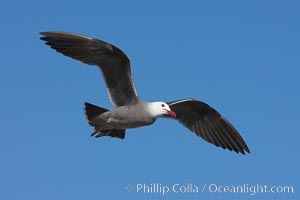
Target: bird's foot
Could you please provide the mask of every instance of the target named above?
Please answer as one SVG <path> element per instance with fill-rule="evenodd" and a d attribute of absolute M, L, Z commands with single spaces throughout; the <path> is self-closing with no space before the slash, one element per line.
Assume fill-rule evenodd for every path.
<path fill-rule="evenodd" d="M 109 136 L 109 134 L 113 131 L 108 129 L 101 129 L 103 128 L 99 129 L 99 131 L 95 130 L 91 135 L 92 138 L 93 136 L 97 138 L 104 136 Z"/>

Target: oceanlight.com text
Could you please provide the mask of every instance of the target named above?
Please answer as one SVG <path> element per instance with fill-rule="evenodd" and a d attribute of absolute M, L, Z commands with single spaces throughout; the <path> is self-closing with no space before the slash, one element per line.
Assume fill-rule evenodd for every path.
<path fill-rule="evenodd" d="M 271 186 L 258 184 L 252 185 L 247 184 L 237 185 L 220 185 L 216 184 L 212 183 L 214 184 L 209 184 L 207 190 L 211 193 L 230 193 L 243 194 L 243 193 L 251 195 L 255 195 L 259 193 L 276 193 L 280 194 L 283 193 L 285 194 L 294 193 L 294 187 L 292 186 L 285 185 L 283 186 L 279 185 L 275 186 Z M 206 184 L 204 189 L 205 190 L 206 188 Z"/>

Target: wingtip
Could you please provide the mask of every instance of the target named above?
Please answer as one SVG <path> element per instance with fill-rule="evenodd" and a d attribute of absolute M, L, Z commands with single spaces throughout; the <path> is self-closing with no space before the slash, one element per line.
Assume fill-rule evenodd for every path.
<path fill-rule="evenodd" d="M 49 37 L 50 36 L 60 34 L 58 35 L 68 34 L 72 34 L 70 33 L 65 32 L 53 31 L 41 31 L 43 32 L 39 32 L 39 34 L 45 37 Z"/>
<path fill-rule="evenodd" d="M 245 148 L 246 153 L 250 154 L 251 152 L 248 147 L 246 150 Z"/>
<path fill-rule="evenodd" d="M 43 31 L 38 33 L 41 35 L 44 36 L 50 35 L 49 34 L 54 32 L 49 31 Z"/>
<path fill-rule="evenodd" d="M 236 151 L 236 153 L 240 153 L 244 155 L 249 154 L 251 153 L 249 149 L 247 148 L 245 148 L 240 151 Z"/>
<path fill-rule="evenodd" d="M 39 32 L 40 36 L 41 35 L 40 39 L 47 42 L 48 40 L 49 34 L 51 34 L 51 32 L 47 32 L 45 31 L 43 32 Z"/>
<path fill-rule="evenodd" d="M 246 155 L 246 153 L 250 154 L 251 152 L 249 148 L 244 140 L 241 141 L 243 141 L 242 152 L 240 152 L 244 155 Z"/>

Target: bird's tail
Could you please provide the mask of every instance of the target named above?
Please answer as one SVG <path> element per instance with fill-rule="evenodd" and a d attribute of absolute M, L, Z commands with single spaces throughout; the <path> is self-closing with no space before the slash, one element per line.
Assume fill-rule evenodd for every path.
<path fill-rule="evenodd" d="M 109 111 L 110 110 L 100 107 L 86 102 L 84 103 L 85 113 L 90 125 L 92 125 L 91 122 L 95 117 L 100 115 L 105 112 Z"/>
<path fill-rule="evenodd" d="M 91 135 L 91 136 L 95 136 L 96 138 L 104 136 L 116 137 L 122 139 L 126 138 L 125 137 L 125 129 L 103 129 L 103 128 L 92 123 L 93 119 L 98 116 L 110 110 L 85 102 L 84 104 L 85 112 L 86 115 L 90 125 L 93 126 L 94 126 L 95 130 Z"/>

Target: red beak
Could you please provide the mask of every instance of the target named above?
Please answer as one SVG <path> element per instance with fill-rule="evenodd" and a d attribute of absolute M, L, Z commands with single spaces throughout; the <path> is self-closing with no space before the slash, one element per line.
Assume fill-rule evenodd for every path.
<path fill-rule="evenodd" d="M 171 111 L 167 111 L 170 116 L 174 118 L 176 117 L 176 113 L 174 111 L 170 110 Z"/>

